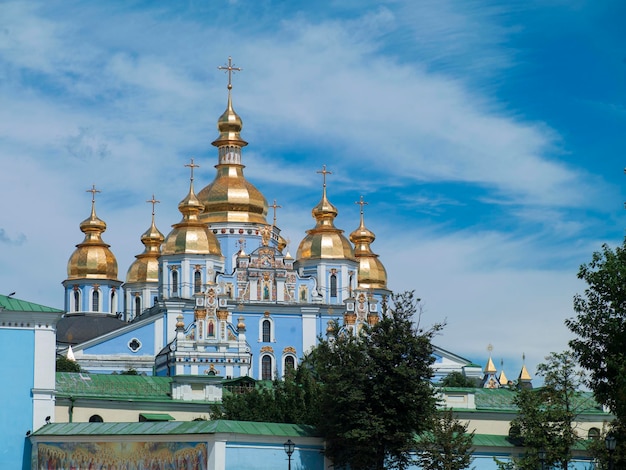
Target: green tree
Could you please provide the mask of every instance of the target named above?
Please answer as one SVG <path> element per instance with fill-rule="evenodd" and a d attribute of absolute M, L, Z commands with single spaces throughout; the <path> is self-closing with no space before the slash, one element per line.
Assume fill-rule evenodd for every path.
<path fill-rule="evenodd" d="M 452 387 L 473 388 L 477 387 L 478 384 L 476 379 L 473 379 L 465 376 L 462 372 L 454 371 L 449 374 L 442 379 L 440 385 L 442 387 Z"/>
<path fill-rule="evenodd" d="M 82 370 L 79 364 L 75 361 L 71 360 L 64 356 L 57 356 L 56 363 L 56 372 L 81 372 Z"/>
<path fill-rule="evenodd" d="M 581 367 L 589 372 L 587 384 L 594 393 L 597 401 L 607 406 L 616 417 L 612 432 L 616 436 L 618 444 L 615 454 L 616 461 L 615 468 L 626 468 L 626 355 L 623 348 L 626 343 L 626 240 L 613 251 L 607 244 L 603 245 L 601 251 L 593 253 L 591 262 L 580 266 L 578 277 L 586 282 L 587 286 L 583 294 L 579 294 L 574 297 L 574 309 L 576 316 L 567 320 L 566 325 L 577 337 L 569 342 Z"/>
<path fill-rule="evenodd" d="M 357 335 L 338 333 L 333 340 L 322 340 L 304 361 L 304 365 L 311 368 L 320 385 L 319 406 L 317 427 L 326 440 L 326 453 L 337 469 L 348 467 L 352 470 L 385 469 L 405 469 L 412 463 L 411 453 L 415 445 L 415 436 L 426 430 L 435 410 L 434 390 L 431 384 L 433 356 L 432 338 L 441 328 L 441 324 L 425 330 L 419 328 L 419 302 L 411 292 L 393 296 L 393 310 L 383 312 L 381 321 Z M 418 326 L 411 320 L 418 314 Z"/>
<path fill-rule="evenodd" d="M 473 460 L 472 454 L 473 450 L 472 445 L 474 432 L 468 433 L 468 425 L 461 422 L 455 418 L 452 410 L 448 409 L 435 416 L 431 423 L 430 430 L 420 435 L 417 451 L 417 460 L 421 469 L 426 470 L 461 470 L 469 468 Z"/>
<path fill-rule="evenodd" d="M 248 421 L 257 421 L 302 424 L 315 424 L 318 407 L 317 403 L 319 391 L 319 387 L 313 378 L 309 369 L 305 367 L 288 370 L 283 380 L 274 380 L 271 385 L 261 382 L 248 390 L 235 393 L 225 393 L 221 405 L 215 408 L 212 413 L 214 419 L 224 419 Z"/>
<path fill-rule="evenodd" d="M 544 453 L 543 457 L 546 468 L 560 468 L 564 470 L 568 469 L 572 449 L 579 439 L 576 432 L 576 417 L 589 405 L 581 396 L 579 388 L 583 380 L 577 369 L 575 358 L 570 351 L 560 353 L 552 353 L 546 357 L 546 362 L 538 365 L 537 375 L 544 377 L 544 387 L 537 389 L 521 389 L 514 400 L 519 410 L 517 417 L 511 422 L 511 427 L 516 430 L 517 437 L 526 450 L 525 455 L 514 461 L 513 468 L 534 470 L 540 467 L 540 452 Z"/>

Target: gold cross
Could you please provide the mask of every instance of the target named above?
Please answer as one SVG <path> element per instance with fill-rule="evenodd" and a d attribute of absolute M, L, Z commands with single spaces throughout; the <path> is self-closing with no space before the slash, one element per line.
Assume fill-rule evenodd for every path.
<path fill-rule="evenodd" d="M 183 166 L 191 168 L 191 180 L 193 183 L 194 175 L 193 177 L 194 169 L 195 168 L 199 168 L 200 166 L 195 164 L 194 161 L 193 157 L 191 158 L 191 162 L 190 164 L 186 164 Z"/>
<path fill-rule="evenodd" d="M 238 72 L 242 70 L 241 68 L 233 66 L 231 56 L 229 56 L 228 59 L 228 65 L 226 66 L 220 66 L 216 67 L 220 70 L 223 70 L 228 73 L 228 90 L 232 89 L 232 75 L 234 72 Z"/>
<path fill-rule="evenodd" d="M 275 227 L 276 223 L 276 209 L 278 208 L 282 208 L 282 206 L 276 204 L 276 200 L 274 200 L 273 203 L 274 204 L 268 207 L 274 208 L 273 209 L 273 224 Z"/>
<path fill-rule="evenodd" d="M 153 193 L 151 201 L 150 199 L 145 202 L 152 203 L 152 214 L 154 217 L 155 213 L 155 204 L 160 203 L 160 201 L 155 199 L 154 195 Z"/>
<path fill-rule="evenodd" d="M 328 174 L 332 174 L 332 172 L 326 170 L 326 165 L 323 165 L 323 169 L 321 171 L 317 171 L 316 173 L 321 174 L 323 174 L 323 186 L 325 189 L 326 185 L 326 175 Z"/>
<path fill-rule="evenodd" d="M 87 192 L 91 192 L 92 194 L 92 203 L 96 202 L 95 201 L 95 194 L 97 193 L 101 193 L 101 191 L 96 189 L 95 184 L 93 184 L 91 189 L 85 191 Z"/>
<path fill-rule="evenodd" d="M 360 200 L 355 202 L 355 204 L 357 204 L 361 206 L 360 211 L 361 215 L 363 215 L 363 209 L 364 205 L 368 205 L 368 202 L 365 202 L 362 195 L 360 196 Z"/>

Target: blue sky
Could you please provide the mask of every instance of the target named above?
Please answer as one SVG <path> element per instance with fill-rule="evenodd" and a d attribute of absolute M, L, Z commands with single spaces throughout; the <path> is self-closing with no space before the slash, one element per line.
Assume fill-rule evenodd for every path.
<path fill-rule="evenodd" d="M 192 155 L 201 166 L 196 173 L 197 188 L 214 179 L 216 121 L 226 103 L 226 77 L 216 69 L 230 57 L 244 70 L 234 77 L 233 103 L 244 122 L 246 176 L 271 200 L 283 206 L 277 220 L 293 252 L 313 223 L 309 210 L 320 200 L 321 178 L 315 173 L 325 163 L 333 173 L 328 180 L 328 197 L 340 210 L 335 224 L 349 233 L 358 226 L 358 196 L 366 199 L 366 224 L 378 237 L 372 248 L 387 267 L 392 290 L 414 289 L 424 302 L 424 322 L 448 321 L 437 345 L 484 364 L 490 343 L 497 365 L 502 357 L 508 377 L 517 376 L 523 352 L 530 371 L 550 352 L 564 349 L 570 336 L 562 321 L 572 315 L 572 296 L 585 288 L 576 278 L 577 268 L 605 243 L 618 245 L 624 235 L 626 94 L 626 3 L 619 1 L 461 1 L 433 0 L 277 2 L 273 1 L 198 1 L 181 2 L 47 2 L 7 1 L 0 3 L 0 282 L 2 293 L 61 308 L 67 260 L 82 236 L 77 225 L 89 215 L 91 184 L 103 190 L 97 200 L 98 215 L 109 225 L 104 237 L 117 257 L 121 280 L 134 256 L 143 250 L 138 237 L 149 226 L 152 193 L 162 202 L 157 208 L 157 224 L 164 233 L 181 218 L 176 208 L 188 188 L 188 170 L 183 167 Z"/>

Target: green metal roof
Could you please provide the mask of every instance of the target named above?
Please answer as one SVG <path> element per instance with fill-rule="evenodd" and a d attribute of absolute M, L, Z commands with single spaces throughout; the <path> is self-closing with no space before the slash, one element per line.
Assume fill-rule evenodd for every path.
<path fill-rule="evenodd" d="M 443 389 L 448 392 L 452 392 L 473 393 L 475 398 L 476 411 L 509 412 L 517 412 L 517 406 L 513 403 L 518 391 L 505 388 L 494 389 L 478 388 L 458 388 L 450 387 Z M 573 399 L 573 406 L 577 411 L 578 414 L 606 414 L 601 407 L 595 400 L 591 392 L 584 392 L 580 391 Z M 458 408 L 457 411 L 473 411 L 468 409 Z"/>
<path fill-rule="evenodd" d="M 29 302 L 4 295 L 0 295 L 0 310 L 10 311 L 17 312 L 40 312 L 61 313 L 64 311 L 54 308 L 45 306 L 31 302 Z"/>
<path fill-rule="evenodd" d="M 500 435 L 480 434 L 474 434 L 472 442 L 474 446 L 493 447 L 515 447 L 507 438 L 507 436 Z"/>
<path fill-rule="evenodd" d="M 57 396 L 62 397 L 110 399 L 159 400 L 171 400 L 171 377 L 165 377 L 138 375 L 117 375 L 59 372 L 56 375 L 56 384 Z"/>
<path fill-rule="evenodd" d="M 217 421 L 192 421 L 188 422 L 172 421 L 123 423 L 54 423 L 45 425 L 31 435 L 34 436 L 114 436 L 137 435 L 166 435 L 199 434 L 232 433 L 251 435 L 276 436 L 293 436 L 316 437 L 313 426 L 278 423 L 249 422 L 239 421 L 215 420 Z"/>

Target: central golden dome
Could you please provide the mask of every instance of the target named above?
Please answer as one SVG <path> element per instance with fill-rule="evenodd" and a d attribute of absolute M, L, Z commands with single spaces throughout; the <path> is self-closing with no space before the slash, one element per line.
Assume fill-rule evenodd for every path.
<path fill-rule="evenodd" d="M 338 213 L 337 209 L 328 200 L 326 194 L 326 186 L 324 183 L 322 200 L 313 208 L 312 213 L 317 222 L 315 227 L 307 231 L 307 235 L 301 242 L 298 248 L 296 259 L 300 261 L 311 259 L 344 259 L 355 260 L 353 249 L 350 243 L 343 234 L 343 230 L 338 229 L 334 225 L 334 220 Z"/>
<path fill-rule="evenodd" d="M 227 109 L 218 120 L 219 137 L 211 144 L 218 148 L 219 162 L 216 166 L 217 174 L 214 181 L 198 193 L 198 198 L 204 206 L 204 210 L 199 219 L 206 223 L 233 222 L 245 222 L 263 224 L 267 224 L 266 219 L 268 208 L 267 201 L 260 191 L 245 179 L 243 172 L 245 166 L 241 164 L 241 149 L 248 144 L 241 138 L 240 134 L 243 124 L 241 119 L 233 109 L 231 95 L 231 89 L 229 85 Z"/>
<path fill-rule="evenodd" d="M 248 222 L 262 224 L 267 224 L 266 217 L 268 209 L 268 203 L 264 196 L 256 187 L 246 180 L 243 174 L 243 165 L 221 165 L 216 165 L 217 173 L 215 180 L 198 193 L 198 198 L 204 205 L 204 211 L 199 217 L 205 223 L 226 222 Z"/>
<path fill-rule="evenodd" d="M 81 222 L 80 229 L 85 235 L 83 242 L 77 245 L 75 250 L 68 261 L 67 269 L 68 279 L 102 279 L 117 280 L 118 270 L 117 262 L 115 257 L 109 248 L 110 246 L 103 241 L 101 237 L 102 233 L 106 230 L 106 223 L 97 217 L 95 210 L 95 199 L 92 197 L 92 205 L 90 217 Z M 95 188 L 91 191 L 96 192 Z"/>

